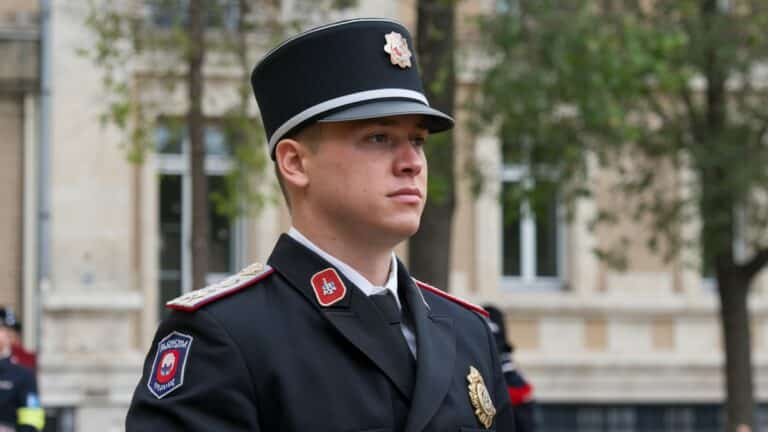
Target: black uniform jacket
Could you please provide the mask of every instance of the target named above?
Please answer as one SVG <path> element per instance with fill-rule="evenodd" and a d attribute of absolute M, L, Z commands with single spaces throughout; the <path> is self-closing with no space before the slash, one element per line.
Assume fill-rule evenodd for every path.
<path fill-rule="evenodd" d="M 9 357 L 0 359 L 0 431 L 9 429 L 21 432 L 27 432 L 38 431 L 35 427 L 24 423 L 26 419 L 19 419 L 19 409 L 28 409 L 37 411 L 34 415 L 43 416 L 39 403 L 37 391 L 36 379 L 34 372 L 25 367 L 12 363 Z"/>
<path fill-rule="evenodd" d="M 398 272 L 400 296 L 410 314 L 417 341 L 417 361 L 408 350 L 398 324 L 387 322 L 371 300 L 338 271 L 347 290 L 344 298 L 328 307 L 321 306 L 310 282 L 312 276 L 332 265 L 285 234 L 281 237 L 267 264 L 275 271 L 252 285 L 191 312 L 175 311 L 161 324 L 144 365 L 144 374 L 136 389 L 126 421 L 126 431 L 305 432 L 484 431 L 470 398 L 468 376 L 471 365 L 480 373 L 497 412 L 489 430 L 512 431 L 512 408 L 491 334 L 481 315 L 417 285 L 400 262 Z M 168 362 L 163 369 L 155 368 L 158 344 L 170 335 L 189 351 L 186 361 Z M 150 383 L 157 384 L 158 377 L 177 367 L 184 369 L 175 375 L 184 382 L 160 397 L 150 391 Z"/>

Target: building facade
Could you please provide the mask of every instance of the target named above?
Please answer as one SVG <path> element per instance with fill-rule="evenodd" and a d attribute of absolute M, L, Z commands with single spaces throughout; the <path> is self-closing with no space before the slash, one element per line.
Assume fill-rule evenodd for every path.
<path fill-rule="evenodd" d="M 33 204 L 26 193 L 35 191 L 29 187 L 34 185 L 27 176 L 34 173 L 34 146 L 39 98 L 39 31 L 37 6 L 23 1 L 10 1 L 0 6 L 0 54 L 4 60 L 0 66 L 0 130 L 4 131 L 0 139 L 0 151 L 3 155 L 0 165 L 0 199 L 4 203 L 0 209 L 0 241 L 8 247 L 0 266 L 0 304 L 6 304 L 18 310 L 22 305 L 21 301 L 23 288 L 28 278 L 23 272 L 25 246 L 30 239 L 24 229 L 23 217 Z"/>
<path fill-rule="evenodd" d="M 88 3 L 55 0 L 50 8 L 50 111 L 45 121 L 39 121 L 40 78 L 37 63 L 41 19 L 34 18 L 28 30 L 14 28 L 30 54 L 10 72 L 5 61 L 0 68 L 0 121 L 3 125 L 0 193 L 5 204 L 0 210 L 0 237 L 7 245 L 0 258 L 0 300 L 23 311 L 25 344 L 39 351 L 42 402 L 56 415 L 48 430 L 119 431 L 146 353 L 167 300 L 190 289 L 190 258 L 185 246 L 190 235 L 190 197 L 186 139 L 171 122 L 158 121 L 151 135 L 156 150 L 140 165 L 128 163 L 120 131 L 98 121 L 109 97 L 102 85 L 102 71 L 77 52 L 93 48 L 95 38 L 85 24 Z M 566 221 L 556 195 L 542 211 L 514 219 L 498 195 L 520 179 L 520 167 L 503 159 L 502 144 L 491 133 L 476 135 L 464 126 L 472 113 L 457 109 L 458 203 L 454 221 L 450 291 L 478 303 L 493 303 L 506 311 L 508 332 L 520 367 L 535 386 L 542 431 L 715 431 L 723 396 L 721 332 L 717 318 L 717 297 L 710 281 L 680 262 L 664 263 L 644 249 L 641 241 L 629 250 L 629 269 L 619 273 L 596 258 L 593 249 L 619 234 L 614 230 L 590 231 L 587 226 L 597 208 L 595 202 L 579 202 L 572 221 Z M 289 227 L 288 211 L 280 204 L 269 204 L 258 213 L 231 221 L 211 212 L 211 282 L 254 261 L 265 261 L 278 235 Z M 211 60 L 206 66 L 207 87 L 203 110 L 211 120 L 206 129 L 206 171 L 212 191 L 222 187 L 223 177 L 232 167 L 231 145 L 215 120 L 235 102 L 242 75 Z M 471 17 L 494 12 L 493 0 L 459 2 L 459 100 L 466 100 L 474 92 L 483 60 L 473 47 L 479 35 Z M 166 89 L 158 79 L 157 64 L 137 58 L 124 78 L 134 97 L 158 102 L 157 118 L 182 119 L 187 100 L 183 88 Z M 757 398 L 768 399 L 764 370 L 768 367 L 768 278 L 761 276 L 752 296 Z M 313 15 L 302 22 L 302 27 L 347 16 L 389 16 L 415 28 L 415 1 L 384 2 L 361 0 L 354 9 Z M 50 211 L 48 242 L 37 242 L 39 179 L 48 187 Z M 301 0 L 279 2 L 274 18 L 287 23 L 297 18 Z M 472 160 L 483 174 L 484 186 L 478 196 L 465 174 L 466 161 Z M 41 178 L 36 143 L 47 134 L 48 169 Z M 23 22 L 27 1 L 0 7 L 0 18 L 12 15 Z M 255 60 L 274 42 L 266 37 L 249 38 Z M 144 18 L 161 28 L 165 19 L 151 8 L 143 8 Z M 644 227 L 622 225 L 615 228 L 642 238 Z M 42 278 L 37 271 L 40 256 L 49 256 L 49 270 Z M 262 192 L 275 194 L 276 188 L 268 171 Z M 7 32 L 0 26 L 0 49 L 6 49 Z M 27 13 L 34 17 L 42 12 L 36 7 Z M 6 82 L 8 74 L 22 78 Z M 404 245 L 397 250 L 407 260 Z M 610 198 L 607 191 L 596 200 Z"/>

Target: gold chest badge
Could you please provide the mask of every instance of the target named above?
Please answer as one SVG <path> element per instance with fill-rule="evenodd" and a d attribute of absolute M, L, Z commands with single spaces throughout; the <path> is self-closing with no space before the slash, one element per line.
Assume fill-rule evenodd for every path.
<path fill-rule="evenodd" d="M 492 424 L 496 411 L 488 391 L 485 385 L 482 377 L 478 370 L 474 367 L 470 365 L 470 371 L 467 376 L 470 401 L 475 410 L 475 414 L 480 422 L 485 428 L 489 428 Z"/>

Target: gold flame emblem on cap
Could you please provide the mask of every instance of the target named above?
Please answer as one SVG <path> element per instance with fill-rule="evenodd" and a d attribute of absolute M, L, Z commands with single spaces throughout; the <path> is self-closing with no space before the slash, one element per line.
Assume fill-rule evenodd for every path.
<path fill-rule="evenodd" d="M 412 66 L 411 60 L 412 54 L 406 41 L 401 34 L 393 31 L 385 35 L 386 43 L 383 50 L 390 55 L 390 60 L 393 65 L 396 65 L 403 69 L 408 68 Z"/>
<path fill-rule="evenodd" d="M 492 425 L 496 410 L 479 371 L 474 367 L 470 365 L 470 371 L 467 376 L 470 401 L 475 410 L 475 414 L 480 422 L 487 429 Z"/>

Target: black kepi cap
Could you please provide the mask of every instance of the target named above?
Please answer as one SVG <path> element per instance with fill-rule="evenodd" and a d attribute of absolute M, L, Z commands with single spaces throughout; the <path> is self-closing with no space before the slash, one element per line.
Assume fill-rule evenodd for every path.
<path fill-rule="evenodd" d="M 7 327 L 16 329 L 20 327 L 13 310 L 11 307 L 0 306 L 0 327 Z"/>
<path fill-rule="evenodd" d="M 293 131 L 310 123 L 358 120 L 409 114 L 424 115 L 426 128 L 433 133 L 450 129 L 454 123 L 451 117 L 430 107 L 423 90 L 415 56 L 412 51 L 413 43 L 410 33 L 401 23 L 389 19 L 367 18 L 341 21 L 312 29 L 286 40 L 270 51 L 255 67 L 251 76 L 251 83 L 261 114 L 272 159 L 277 142 Z"/>

